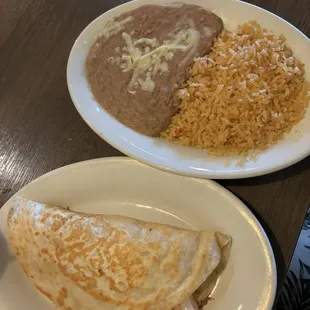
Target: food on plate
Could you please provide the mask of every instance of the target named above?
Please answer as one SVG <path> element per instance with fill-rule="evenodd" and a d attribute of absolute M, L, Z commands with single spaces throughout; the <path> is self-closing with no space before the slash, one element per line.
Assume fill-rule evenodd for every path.
<path fill-rule="evenodd" d="M 231 238 L 220 233 L 211 233 L 203 231 L 192 231 L 161 224 L 146 222 L 125 217 L 110 215 L 95 215 L 73 212 L 67 209 L 31 201 L 24 198 L 17 198 L 12 204 L 8 217 L 8 228 L 9 240 L 16 255 L 27 276 L 31 278 L 36 288 L 54 303 L 60 309 L 106 310 L 147 309 L 176 309 L 197 309 L 207 303 L 210 293 L 229 258 L 231 243 Z"/>
<path fill-rule="evenodd" d="M 255 150 L 263 150 L 277 143 L 286 133 L 290 132 L 293 126 L 303 119 L 309 102 L 309 84 L 305 79 L 304 65 L 294 56 L 291 50 L 286 44 L 284 36 L 279 36 L 261 27 L 258 23 L 253 21 L 239 26 L 237 30 L 232 32 L 224 30 L 217 40 L 210 54 L 196 59 L 186 86 L 178 91 L 176 96 L 179 100 L 179 111 L 173 118 L 169 128 L 162 133 L 161 137 L 184 145 L 207 150 L 210 155 L 233 155 L 246 154 Z"/>
<path fill-rule="evenodd" d="M 254 20 L 240 26 L 234 31 L 223 30 L 223 23 L 220 17 L 198 6 L 179 3 L 164 5 L 146 5 L 125 13 L 107 23 L 103 28 L 89 52 L 86 62 L 86 73 L 89 85 L 96 100 L 102 105 L 104 109 L 122 123 L 140 133 L 150 136 L 157 136 L 182 145 L 206 150 L 211 155 L 253 155 L 253 152 L 264 150 L 275 144 L 299 122 L 304 118 L 309 102 L 309 84 L 305 79 L 304 65 L 294 56 L 283 35 L 277 35 L 263 28 Z"/>
<path fill-rule="evenodd" d="M 157 136 L 168 127 L 173 116 L 177 111 L 174 94 L 189 77 L 189 69 L 195 57 L 201 56 L 209 52 L 216 38 L 223 29 L 223 22 L 218 16 L 198 6 L 178 3 L 167 5 L 146 5 L 125 13 L 111 21 L 104 26 L 90 50 L 86 62 L 86 75 L 94 97 L 104 109 L 122 123 L 138 132 L 150 136 Z"/>

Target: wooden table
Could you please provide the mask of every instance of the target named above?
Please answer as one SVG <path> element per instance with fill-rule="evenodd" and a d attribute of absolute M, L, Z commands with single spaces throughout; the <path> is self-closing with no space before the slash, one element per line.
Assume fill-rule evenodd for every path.
<path fill-rule="evenodd" d="M 15 192 L 35 178 L 51 170 L 68 164 L 93 158 L 112 156 L 122 156 L 122 154 L 99 138 L 83 121 L 72 104 L 66 85 L 66 65 L 69 53 L 75 39 L 88 23 L 107 10 L 125 1 L 115 0 L 0 0 L 0 205 L 4 204 Z M 278 266 L 279 289 L 289 263 L 310 201 L 310 156 L 308 158 L 288 169 L 269 175 L 252 179 L 225 181 L 219 182 L 243 200 L 260 220 L 270 239 L 274 249 Z M 291 22 L 310 37 L 310 0 L 252 0 L 251 3 L 261 6 Z"/>

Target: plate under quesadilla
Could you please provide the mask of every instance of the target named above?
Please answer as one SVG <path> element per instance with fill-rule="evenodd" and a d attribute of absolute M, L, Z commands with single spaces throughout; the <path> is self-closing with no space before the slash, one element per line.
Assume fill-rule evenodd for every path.
<path fill-rule="evenodd" d="M 228 260 L 231 246 L 231 238 L 220 233 L 211 233 L 203 231 L 192 231 L 161 224 L 147 222 L 120 216 L 87 214 L 74 212 L 60 207 L 47 205 L 17 197 L 13 203 L 8 216 L 8 225 L 9 239 L 23 269 L 39 291 L 53 302 L 58 309 L 71 310 L 137 310 L 141 309 L 156 310 L 189 310 L 201 308 L 206 304 L 219 275 L 225 267 Z"/>

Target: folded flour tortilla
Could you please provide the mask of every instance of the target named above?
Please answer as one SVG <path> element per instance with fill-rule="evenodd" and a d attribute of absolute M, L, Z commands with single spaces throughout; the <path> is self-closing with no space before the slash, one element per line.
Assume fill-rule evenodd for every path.
<path fill-rule="evenodd" d="M 231 238 L 220 233 L 212 233 L 186 230 L 166 225 L 141 221 L 121 216 L 85 214 L 20 198 L 17 198 L 13 203 L 8 216 L 8 224 L 9 238 L 13 249 L 27 276 L 31 279 L 38 290 L 55 304 L 58 309 L 73 310 L 133 310 L 146 309 L 150 310 L 197 309 L 205 304 L 214 285 L 228 260 L 231 244 Z"/>

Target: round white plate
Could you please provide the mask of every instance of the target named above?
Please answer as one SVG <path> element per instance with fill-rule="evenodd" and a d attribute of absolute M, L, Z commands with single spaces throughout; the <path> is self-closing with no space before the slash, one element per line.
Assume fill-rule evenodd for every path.
<path fill-rule="evenodd" d="M 233 240 L 231 255 L 228 265 L 220 279 L 213 295 L 214 300 L 209 303 L 206 309 L 211 310 L 239 310 L 243 309 L 258 310 L 264 310 L 271 309 L 274 299 L 276 287 L 276 269 L 273 253 L 268 240 L 261 226 L 244 204 L 228 191 L 212 181 L 190 178 L 164 172 L 144 165 L 131 159 L 115 158 L 88 161 L 68 166 L 51 172 L 39 178 L 28 185 L 16 194 L 31 199 L 46 203 L 64 206 L 69 206 L 73 210 L 91 213 L 105 213 L 122 215 L 149 221 L 169 224 L 185 228 L 201 230 L 219 231 L 232 236 Z M 11 310 L 41 310 L 54 309 L 36 291 L 25 276 L 12 255 L 8 253 L 6 219 L 10 200 L 0 211 L 0 309 Z"/>
<path fill-rule="evenodd" d="M 161 4 L 169 2 L 168 0 L 138 0 L 120 6 L 105 13 L 92 22 L 81 34 L 74 44 L 68 61 L 67 74 L 68 87 L 73 101 L 79 113 L 86 122 L 96 133 L 113 146 L 124 153 L 147 164 L 179 174 L 207 178 L 241 178 L 261 175 L 282 169 L 299 161 L 310 154 L 310 110 L 305 119 L 297 126 L 295 130 L 276 146 L 260 154 L 256 162 L 248 161 L 242 168 L 235 164 L 241 160 L 235 157 L 224 157 L 220 158 L 206 155 L 206 152 L 176 145 L 158 138 L 146 137 L 124 126 L 106 112 L 94 99 L 84 75 L 84 65 L 87 54 L 96 37 L 107 21 L 120 14 L 145 4 Z M 212 10 L 223 18 L 226 28 L 231 29 L 242 23 L 251 20 L 258 20 L 262 25 L 278 34 L 283 33 L 287 38 L 289 44 L 296 56 L 306 64 L 307 77 L 310 81 L 310 40 L 297 29 L 282 19 L 262 9 L 246 3 L 233 0 L 181 0 L 187 3 L 196 4 Z"/>

